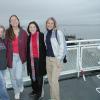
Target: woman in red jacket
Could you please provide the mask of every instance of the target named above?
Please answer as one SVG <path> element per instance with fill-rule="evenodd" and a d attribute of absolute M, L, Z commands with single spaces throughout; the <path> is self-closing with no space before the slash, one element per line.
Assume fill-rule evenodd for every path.
<path fill-rule="evenodd" d="M 12 15 L 9 20 L 9 27 L 6 31 L 6 37 L 7 53 L 7 64 L 10 72 L 11 80 L 15 95 L 15 99 L 19 99 L 20 97 L 20 92 L 23 92 L 24 86 L 23 88 L 22 73 L 23 73 L 22 70 L 23 64 L 26 60 L 27 44 L 27 34 L 25 30 L 24 30 L 20 27 L 20 23 L 19 19 L 16 15 Z"/>

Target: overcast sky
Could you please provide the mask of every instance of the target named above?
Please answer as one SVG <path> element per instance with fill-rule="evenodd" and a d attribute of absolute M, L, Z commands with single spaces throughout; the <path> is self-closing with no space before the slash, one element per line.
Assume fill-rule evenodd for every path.
<path fill-rule="evenodd" d="M 44 24 L 47 18 L 51 16 L 55 17 L 57 20 L 59 24 L 65 24 L 69 25 L 78 24 L 100 24 L 100 0 L 0 0 L 0 24 L 2 24 L 6 26 L 8 26 L 8 22 L 9 18 L 12 14 L 16 14 L 20 19 L 22 25 L 26 26 L 30 20 L 31 21 L 34 20 L 41 24 Z"/>

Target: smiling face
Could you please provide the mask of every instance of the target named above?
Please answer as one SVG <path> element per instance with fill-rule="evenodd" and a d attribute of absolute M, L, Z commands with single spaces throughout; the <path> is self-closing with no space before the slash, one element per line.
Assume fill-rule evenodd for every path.
<path fill-rule="evenodd" d="M 53 20 L 49 19 L 46 24 L 46 28 L 49 30 L 50 30 L 54 29 L 55 25 Z"/>
<path fill-rule="evenodd" d="M 29 29 L 30 33 L 33 34 L 37 31 L 36 25 L 34 24 L 30 24 Z"/>
<path fill-rule="evenodd" d="M 10 23 L 12 27 L 18 27 L 19 23 L 19 19 L 15 16 L 12 16 L 10 19 Z"/>

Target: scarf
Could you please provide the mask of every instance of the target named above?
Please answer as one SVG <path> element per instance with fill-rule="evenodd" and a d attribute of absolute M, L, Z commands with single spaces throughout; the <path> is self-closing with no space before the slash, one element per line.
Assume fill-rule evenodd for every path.
<path fill-rule="evenodd" d="M 31 64 L 32 74 L 32 78 L 34 82 L 36 80 L 35 73 L 34 60 L 33 54 L 32 41 L 32 36 L 31 34 L 30 45 L 30 52 Z M 38 32 L 34 34 L 37 34 L 37 47 L 39 48 L 39 32 Z M 39 53 L 39 49 L 38 50 L 38 55 Z"/>

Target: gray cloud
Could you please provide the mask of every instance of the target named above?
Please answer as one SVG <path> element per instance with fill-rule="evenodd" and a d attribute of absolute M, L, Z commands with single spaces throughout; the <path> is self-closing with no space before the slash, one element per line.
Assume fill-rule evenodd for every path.
<path fill-rule="evenodd" d="M 50 16 L 54 16 L 57 20 L 60 25 L 61 22 L 61 24 L 65 23 L 63 24 L 99 24 L 100 22 L 100 0 L 40 0 L 42 1 L 38 0 L 2 0 L 0 4 L 0 13 L 1 11 L 0 18 L 0 24 L 8 25 L 8 20 L 10 15 L 15 14 L 19 16 L 21 21 L 23 25 L 25 25 L 31 20 L 36 20 L 40 23 L 43 24 L 48 17 Z"/>

